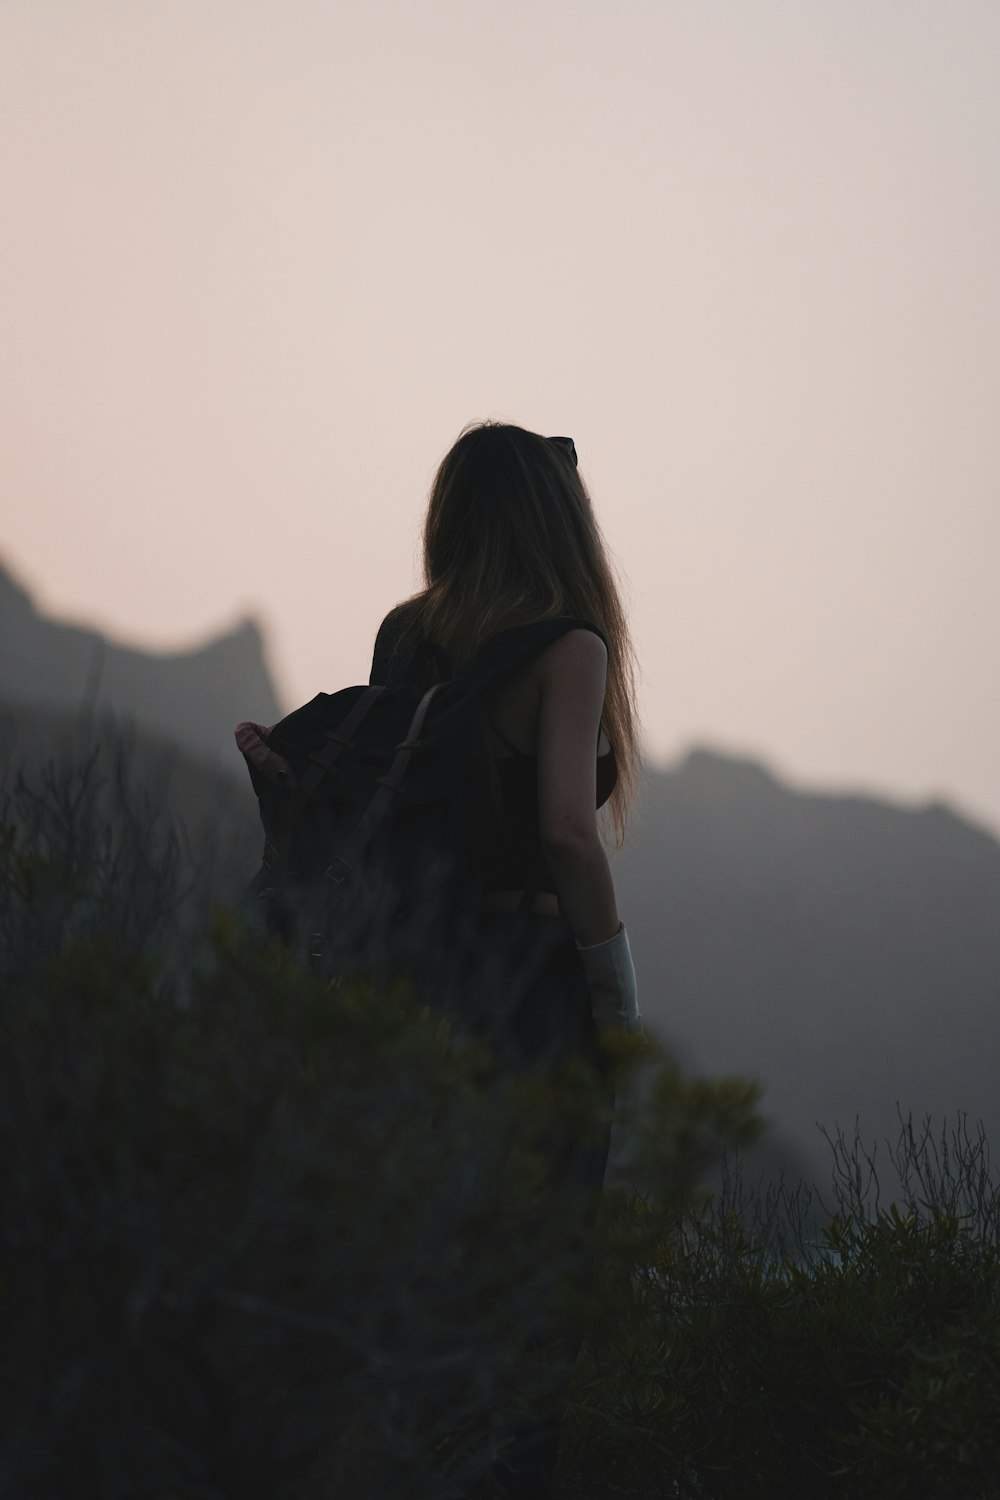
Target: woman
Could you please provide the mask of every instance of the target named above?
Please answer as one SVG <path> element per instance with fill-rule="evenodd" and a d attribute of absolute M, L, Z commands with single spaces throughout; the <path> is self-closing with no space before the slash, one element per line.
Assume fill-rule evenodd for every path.
<path fill-rule="evenodd" d="M 376 638 L 371 681 L 441 680 L 460 670 L 484 644 L 501 636 L 509 644 L 511 668 L 487 695 L 484 728 L 499 805 L 478 852 L 483 909 L 468 947 L 465 993 L 476 992 L 501 1052 L 526 1065 L 582 1055 L 602 1067 L 599 1026 L 639 1027 L 634 971 L 596 811 L 608 803 L 620 844 L 638 765 L 632 651 L 626 620 L 570 438 L 546 438 L 509 424 L 487 423 L 466 429 L 441 463 L 432 487 L 424 530 L 425 589 L 387 616 Z M 495 1474 L 503 1492 L 521 1497 L 548 1494 L 559 1428 L 552 1419 L 531 1424 L 516 1435 L 513 1458 Z M 559 1169 L 579 1183 L 583 1215 L 592 1222 L 606 1166 L 610 1128 L 596 1148 L 567 1140 L 559 1154 Z M 576 1360 L 581 1331 L 568 1330 L 563 1340 L 568 1371 Z"/>

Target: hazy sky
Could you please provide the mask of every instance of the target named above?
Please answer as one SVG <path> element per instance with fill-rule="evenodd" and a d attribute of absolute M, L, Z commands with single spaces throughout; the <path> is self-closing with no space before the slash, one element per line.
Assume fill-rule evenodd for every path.
<path fill-rule="evenodd" d="M 1000 829 L 1000 11 L 998 0 L 534 0 L 349 0 L 0 0 L 0 397 L 0 553 L 50 609 L 154 648 L 189 643 L 251 611 L 267 626 L 273 667 L 288 704 L 366 676 L 373 632 L 386 608 L 414 587 L 421 512 L 434 466 L 466 421 L 488 415 L 575 437 L 603 526 L 626 577 L 643 673 L 641 705 L 649 751 L 668 759 L 696 740 L 759 755 L 796 781 L 950 800 Z"/>

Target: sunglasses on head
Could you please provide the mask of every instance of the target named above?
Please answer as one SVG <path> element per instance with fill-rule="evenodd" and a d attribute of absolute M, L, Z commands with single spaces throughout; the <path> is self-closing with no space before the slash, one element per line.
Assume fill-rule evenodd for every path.
<path fill-rule="evenodd" d="M 564 436 L 551 436 L 546 440 L 556 445 L 565 452 L 572 462 L 575 468 L 578 466 L 578 460 L 576 447 L 572 438 Z"/>

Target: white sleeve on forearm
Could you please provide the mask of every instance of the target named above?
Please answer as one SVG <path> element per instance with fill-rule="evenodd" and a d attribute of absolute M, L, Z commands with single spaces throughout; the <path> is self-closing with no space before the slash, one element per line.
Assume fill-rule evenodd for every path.
<path fill-rule="evenodd" d="M 590 991 L 593 1017 L 598 1026 L 611 1026 L 629 1031 L 641 1029 L 641 1019 L 637 998 L 636 977 L 626 930 L 623 923 L 613 937 L 595 945 L 577 948 Z"/>

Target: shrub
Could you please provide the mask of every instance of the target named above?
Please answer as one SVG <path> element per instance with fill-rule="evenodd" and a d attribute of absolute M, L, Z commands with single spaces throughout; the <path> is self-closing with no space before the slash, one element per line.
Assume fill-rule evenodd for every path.
<path fill-rule="evenodd" d="M 0 1291 L 6 1335 L 0 1357 L 0 1494 L 25 1499 L 221 1497 L 458 1496 L 486 1469 L 518 1415 L 549 1400 L 567 1375 L 551 1329 L 595 1311 L 583 1276 L 588 1250 L 575 1205 L 546 1167 L 553 1128 L 582 1137 L 603 1129 L 608 1103 L 582 1064 L 556 1076 L 499 1074 L 482 1046 L 456 1037 L 443 1017 L 414 1003 L 404 985 L 379 990 L 359 979 L 327 988 L 220 910 L 207 934 L 191 934 L 192 872 L 168 822 L 155 818 L 120 761 L 109 783 L 95 758 L 9 789 L 0 852 L 3 1007 L 0 1013 Z M 672 1086 L 652 1089 L 662 1113 Z M 704 1149 L 714 1126 L 703 1108 Z"/>
<path fill-rule="evenodd" d="M 619 1152 L 592 1247 L 570 1193 L 549 1168 L 552 1131 L 583 1138 L 606 1127 L 607 1099 L 583 1065 L 553 1076 L 500 1074 L 488 1053 L 400 985 L 378 989 L 360 979 L 327 988 L 247 932 L 231 909 L 206 919 L 210 895 L 232 891 L 216 847 L 201 860 L 118 756 L 105 777 L 100 758 L 15 780 L 0 797 L 0 1241 L 0 1496 L 18 1500 L 314 1500 L 333 1495 L 448 1499 L 469 1493 L 522 1413 L 550 1401 L 567 1374 L 554 1327 L 583 1319 L 590 1333 L 570 1391 L 560 1467 L 562 1500 L 652 1496 L 968 1500 L 1000 1494 L 996 1413 L 1000 1397 L 1000 1196 L 983 1133 L 902 1122 L 889 1158 L 904 1191 L 897 1203 L 881 1204 L 875 1154 L 841 1133 L 831 1136 L 833 1197 L 801 1184 L 746 1187 L 732 1158 L 711 1195 L 705 1186 L 724 1149 L 747 1145 L 759 1129 L 756 1087 L 740 1079 L 688 1079 L 655 1044 L 624 1039 L 617 1057 Z M 596 1248 L 597 1280 L 581 1274 Z"/>
<path fill-rule="evenodd" d="M 586 1350 L 577 1378 L 568 1443 L 577 1475 L 588 1474 L 590 1487 L 566 1490 L 580 1496 L 611 1493 L 603 1484 L 613 1475 L 619 1494 L 718 1497 L 920 1497 L 959 1500 L 1000 1494 L 996 1413 L 1000 1396 L 1000 1256 L 996 1231 L 1000 1199 L 982 1134 L 971 1136 L 962 1117 L 939 1137 L 904 1120 L 892 1153 L 894 1165 L 915 1193 L 907 1204 L 879 1206 L 875 1162 L 858 1141 L 833 1140 L 835 1210 L 813 1238 L 815 1189 L 775 1187 L 751 1214 L 736 1175 L 713 1200 L 675 1215 L 640 1199 L 616 1205 L 625 1221 L 650 1220 L 646 1243 L 659 1245 L 643 1272 L 631 1278 L 632 1297 L 616 1328 Z"/>

